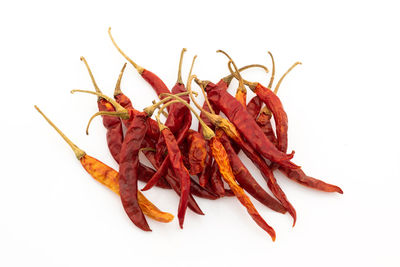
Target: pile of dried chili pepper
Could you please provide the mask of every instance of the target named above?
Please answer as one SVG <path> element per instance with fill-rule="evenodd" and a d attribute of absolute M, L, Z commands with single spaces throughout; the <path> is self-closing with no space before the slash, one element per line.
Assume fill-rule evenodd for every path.
<path fill-rule="evenodd" d="M 283 103 L 277 94 L 283 79 L 299 62 L 295 63 L 280 79 L 276 86 L 272 88 L 275 76 L 275 62 L 271 52 L 272 68 L 270 81 L 267 86 L 243 79 L 240 72 L 253 67 L 259 67 L 269 72 L 265 65 L 253 64 L 238 68 L 232 58 L 225 51 L 217 50 L 228 58 L 228 75 L 215 84 L 206 80 L 200 80 L 192 73 L 196 55 L 193 59 L 186 85 L 182 79 L 182 61 L 186 49 L 182 49 L 180 56 L 177 82 L 170 90 L 157 75 L 137 64 L 119 48 L 109 29 L 108 33 L 112 42 L 119 52 L 151 86 L 160 100 L 159 102 L 154 101 L 141 111 L 135 109 L 133 103 L 121 90 L 121 81 L 126 65 L 124 64 L 117 81 L 114 92 L 114 98 L 104 95 L 97 84 L 88 63 L 85 58 L 81 57 L 88 71 L 95 90 L 72 90 L 71 93 L 80 92 L 92 94 L 97 96 L 98 111 L 90 118 L 86 133 L 93 118 L 100 115 L 106 130 L 106 144 L 112 156 L 119 167 L 117 171 L 87 154 L 68 139 L 36 105 L 37 110 L 70 146 L 86 171 L 95 179 L 119 195 L 126 214 L 137 227 L 145 231 L 151 231 L 145 216 L 160 222 L 171 222 L 174 217 L 171 213 L 161 211 L 140 192 L 148 190 L 154 186 L 175 191 L 180 200 L 177 209 L 178 225 L 183 228 L 185 215 L 188 209 L 200 215 L 204 215 L 194 197 L 216 200 L 223 197 L 235 197 L 242 204 L 253 220 L 275 240 L 276 234 L 274 230 L 260 215 L 248 194 L 268 208 L 283 214 L 287 212 L 293 217 L 293 227 L 297 219 L 297 212 L 274 176 L 277 169 L 288 178 L 302 185 L 321 191 L 343 193 L 341 188 L 306 175 L 300 166 L 293 162 L 294 151 L 287 155 L 288 143 L 288 115 L 285 111 Z M 255 178 L 258 173 L 251 173 L 238 155 L 240 149 L 256 165 L 267 184 L 259 184 Z M 196 99 L 198 93 L 191 90 L 193 81 L 197 83 L 206 101 L 200 105 Z M 233 78 L 240 82 L 235 95 L 231 95 L 227 90 Z M 190 129 L 193 115 L 199 120 L 199 129 Z M 148 166 L 141 162 L 139 156 L 142 152 L 152 166 Z M 255 96 L 247 102 L 247 87 L 254 92 Z M 143 189 L 139 189 L 138 181 L 147 183 Z M 266 185 L 272 194 L 265 190 Z M 221 112 L 227 117 L 222 117 Z"/>

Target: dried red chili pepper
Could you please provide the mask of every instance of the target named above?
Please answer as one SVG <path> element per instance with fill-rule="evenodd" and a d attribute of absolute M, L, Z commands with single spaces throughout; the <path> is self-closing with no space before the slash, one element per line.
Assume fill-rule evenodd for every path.
<path fill-rule="evenodd" d="M 121 121 L 118 117 L 108 116 L 102 116 L 103 124 L 107 131 L 106 138 L 108 147 L 111 154 L 115 161 L 119 163 L 119 155 L 121 148 L 123 140 L 123 134 Z M 99 111 L 115 111 L 114 106 L 103 98 L 99 97 L 97 102 Z M 95 80 L 91 70 L 85 58 L 81 57 L 81 61 L 83 61 L 87 69 L 95 89 L 97 93 L 102 93 L 97 84 Z M 117 82 L 117 86 L 119 85 L 126 65 L 125 63 L 120 74 Z"/>
<path fill-rule="evenodd" d="M 280 100 L 272 90 L 268 88 L 263 86 L 259 83 L 250 82 L 243 80 L 257 95 L 266 105 L 271 112 L 274 116 L 275 123 L 276 127 L 276 132 L 278 143 L 278 149 L 286 154 L 288 141 L 287 135 L 288 129 L 288 120 L 287 115 Z M 286 75 L 289 72 L 297 65 L 302 63 L 296 62 L 282 77 L 275 88 L 276 92 L 282 80 Z M 236 74 L 234 74 L 236 78 L 241 78 Z M 230 58 L 230 62 L 233 63 L 233 62 Z"/>
<path fill-rule="evenodd" d="M 228 155 L 234 176 L 241 187 L 260 202 L 273 210 L 281 213 L 285 213 L 286 209 L 277 201 L 270 196 L 256 181 L 242 162 L 238 156 L 235 152 L 228 137 L 222 129 L 218 129 L 215 133 L 216 135 L 223 145 Z"/>
<path fill-rule="evenodd" d="M 254 148 L 249 145 L 242 139 L 235 126 L 227 120 L 218 115 L 209 113 L 203 110 L 204 113 L 209 119 L 213 124 L 220 128 L 237 144 L 238 144 L 243 151 L 258 167 L 267 183 L 268 186 L 274 195 L 281 203 L 293 218 L 294 222 L 293 225 L 294 227 L 297 218 L 295 209 L 287 199 L 287 197 L 278 184 L 272 172 L 265 161 Z M 186 87 L 191 94 L 191 80 Z M 192 101 L 196 106 L 196 107 L 200 109 L 200 107 L 191 95 Z M 203 93 L 204 93 L 203 87 L 201 86 Z M 192 77 L 195 78 L 195 75 Z"/>
<path fill-rule="evenodd" d="M 225 190 L 224 186 L 218 166 L 217 162 L 214 160 L 211 167 L 211 174 L 209 178 L 210 185 L 212 190 L 220 197 L 226 196 L 225 195 Z"/>
<path fill-rule="evenodd" d="M 153 176 L 142 190 L 144 191 L 148 190 L 156 184 L 161 177 L 165 175 L 169 166 L 169 162 L 167 157 L 166 157 L 154 176 Z M 178 145 L 182 143 L 186 136 L 186 132 L 182 130 L 177 138 Z M 164 98 L 166 96 L 172 94 L 160 94 L 159 97 L 164 99 L 158 103 L 161 103 L 166 102 L 164 101 L 168 99 L 168 97 Z M 197 56 L 195 56 L 192 61 L 191 69 L 190 70 L 189 75 L 191 75 L 193 68 L 195 60 Z M 149 110 L 149 108 L 145 108 L 146 112 L 151 115 L 154 111 L 155 110 Z M 182 95 L 187 94 L 186 89 L 185 92 L 179 93 L 175 95 L 179 96 Z M 160 104 L 153 104 L 152 108 L 153 107 L 158 105 Z M 187 129 L 191 127 L 189 125 Z M 191 117 L 190 115 L 190 119 L 191 121 Z"/>
<path fill-rule="evenodd" d="M 224 90 L 214 88 L 207 92 L 209 100 L 220 109 L 237 128 L 250 145 L 263 156 L 274 162 L 278 162 L 283 166 L 287 166 L 290 168 L 300 168 L 289 160 L 294 156 L 294 153 L 287 155 L 276 148 L 265 136 L 255 121 L 242 105 L 232 96 Z"/>
<path fill-rule="evenodd" d="M 203 134 L 204 138 L 208 141 L 214 158 L 218 166 L 220 172 L 225 181 L 238 199 L 241 203 L 247 210 L 250 215 L 257 224 L 270 235 L 273 241 L 275 241 L 276 235 L 274 229 L 268 225 L 265 221 L 260 215 L 252 203 L 250 199 L 246 194 L 242 188 L 236 183 L 229 161 L 227 154 L 223 146 L 216 136 L 214 132 L 203 122 L 201 120 L 200 116 L 194 111 L 192 107 L 183 100 L 179 100 L 179 97 L 173 97 L 189 108 L 197 118 L 202 124 Z M 189 75 L 189 79 L 187 87 L 189 91 L 189 83 L 194 78 Z"/>
<path fill-rule="evenodd" d="M 78 90 L 81 92 L 85 92 L 97 95 L 104 98 L 113 105 L 116 111 L 114 112 L 101 111 L 92 116 L 88 123 L 87 130 L 92 120 L 99 115 L 109 115 L 121 117 L 123 119 L 130 120 L 121 149 L 119 159 L 120 168 L 119 169 L 120 177 L 119 175 L 120 196 L 123 206 L 128 216 L 134 224 L 144 231 L 151 231 L 141 209 L 138 204 L 137 194 L 138 190 L 137 186 L 139 162 L 139 150 L 141 149 L 141 145 L 145 137 L 148 125 L 147 121 L 148 115 L 144 112 L 136 112 L 132 109 L 126 110 L 114 100 L 102 94 L 88 91 Z M 73 89 L 72 93 L 78 91 Z"/>
<path fill-rule="evenodd" d="M 144 79 L 150 84 L 157 94 L 158 95 L 162 94 L 163 93 L 170 93 L 169 89 L 167 87 L 161 79 L 156 75 L 150 71 L 145 69 L 138 65 L 125 54 L 119 47 L 113 38 L 111 34 L 111 26 L 108 30 L 108 33 L 111 40 L 114 45 L 121 54 L 122 56 L 126 58 L 126 60 L 132 64 L 133 66 Z"/>
<path fill-rule="evenodd" d="M 119 156 L 123 140 L 123 136 L 121 120 L 117 117 L 111 116 L 102 116 L 103 124 L 107 130 L 106 138 L 109 150 L 114 159 L 119 163 Z M 139 162 L 139 180 L 146 182 L 154 175 L 155 171 Z M 114 112 L 115 110 L 113 105 L 104 98 L 98 97 L 98 105 L 99 111 L 103 111 Z M 81 56 L 81 60 L 85 63 L 96 92 L 102 93 L 97 84 L 95 80 L 91 70 L 85 58 Z M 121 80 L 126 66 L 126 62 L 121 70 L 121 71 L 115 87 L 115 92 L 120 92 L 117 96 L 121 96 L 122 92 L 121 93 L 120 86 Z M 160 179 L 156 186 L 163 188 L 171 188 L 167 182 L 163 179 Z M 129 99 L 126 96 L 120 99 L 126 99 L 126 106 L 132 107 Z"/>
<path fill-rule="evenodd" d="M 175 174 L 175 176 L 180 178 L 180 190 L 181 192 L 179 205 L 178 210 L 178 214 L 179 224 L 182 229 L 183 225 L 186 211 L 188 204 L 188 199 L 190 191 L 190 176 L 188 171 L 183 163 L 182 156 L 177 142 L 173 134 L 170 129 L 160 122 L 160 115 L 162 110 L 169 105 L 177 101 L 171 101 L 163 106 L 155 117 L 159 125 L 160 131 L 163 136 L 168 152 L 169 161 L 170 161 L 172 169 Z"/>
<path fill-rule="evenodd" d="M 189 130 L 187 135 L 186 140 L 188 143 L 189 149 L 188 154 L 188 158 L 190 169 L 190 174 L 194 175 L 202 173 L 204 169 L 206 161 L 207 155 L 207 148 L 206 150 L 207 143 L 204 139 L 202 135 L 200 133 L 193 130 Z"/>
<path fill-rule="evenodd" d="M 177 194 L 179 197 L 181 193 L 180 188 L 179 179 L 176 178 L 169 174 L 165 174 L 165 179 L 172 188 Z M 190 195 L 189 193 L 188 206 L 193 212 L 194 212 L 200 215 L 204 215 L 204 214 L 191 194 Z M 154 168 L 158 169 L 159 167 L 155 159 L 155 154 L 153 151 L 149 150 L 142 150 L 143 153 L 153 166 Z M 145 139 L 144 141 L 144 145 L 151 147 L 155 145 L 149 140 L 149 139 Z M 193 182 L 192 180 L 191 187 L 191 193 L 193 192 L 193 186 L 192 188 Z"/>
<path fill-rule="evenodd" d="M 36 109 L 46 120 L 61 136 L 67 143 L 69 145 L 84 168 L 93 178 L 109 188 L 113 191 L 118 194 L 120 193 L 119 180 L 118 174 L 115 170 L 96 159 L 88 155 L 82 150 L 69 140 L 39 108 L 35 106 Z M 161 222 L 169 222 L 173 219 L 173 215 L 165 212 L 160 211 L 158 208 L 147 199 L 144 196 L 141 192 L 137 192 L 139 204 L 144 213 L 151 218 Z"/>

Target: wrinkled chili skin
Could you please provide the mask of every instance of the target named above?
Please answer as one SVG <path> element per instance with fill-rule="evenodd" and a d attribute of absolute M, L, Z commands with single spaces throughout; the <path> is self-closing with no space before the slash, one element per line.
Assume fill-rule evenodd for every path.
<path fill-rule="evenodd" d="M 207 143 L 206 141 L 200 133 L 189 129 L 186 139 L 187 142 L 189 147 L 188 153 L 188 157 L 190 168 L 190 174 L 193 175 L 199 174 L 203 172 L 205 165 L 207 156 Z"/>
<path fill-rule="evenodd" d="M 235 97 L 241 105 L 245 108 L 247 108 L 246 104 L 247 98 L 247 93 L 245 91 L 237 90 Z"/>
<path fill-rule="evenodd" d="M 150 137 L 154 140 L 158 140 L 160 133 L 158 125 L 156 121 L 150 118 L 147 121 L 148 126 L 147 129 L 146 136 Z M 128 97 L 122 93 L 118 93 L 120 94 L 114 96 L 115 100 L 123 107 L 126 109 L 131 109 L 134 113 L 135 114 L 141 112 L 135 109 L 134 110 L 132 103 Z M 129 124 L 130 120 L 122 120 L 125 126 L 129 128 Z"/>
<path fill-rule="evenodd" d="M 287 198 L 286 195 L 280 187 L 275 178 L 273 174 L 265 160 L 256 150 L 241 139 L 234 136 L 230 137 L 238 144 L 243 151 L 253 163 L 257 166 L 261 173 L 263 177 L 266 181 L 269 188 L 273 194 L 280 202 L 293 218 L 294 222 L 293 226 L 297 219 L 296 211 L 292 205 Z"/>
<path fill-rule="evenodd" d="M 262 104 L 262 102 L 258 96 L 254 96 L 249 102 L 247 105 L 247 111 L 250 115 L 252 117 L 255 119 L 256 119 L 261 110 Z"/>
<path fill-rule="evenodd" d="M 213 160 L 210 148 L 209 147 L 208 143 L 206 143 L 206 150 L 207 156 L 205 161 L 205 165 L 202 172 L 199 176 L 199 184 L 203 187 L 205 187 L 209 182 L 210 177 L 211 173 L 212 161 Z"/>
<path fill-rule="evenodd" d="M 343 194 L 343 192 L 341 188 L 337 186 L 330 184 L 324 182 L 315 178 L 306 175 L 301 169 L 295 170 L 291 170 L 287 168 L 281 167 L 279 167 L 279 170 L 283 173 L 290 179 L 298 183 L 307 187 L 315 189 L 326 192 L 336 192 L 342 194 Z"/>
<path fill-rule="evenodd" d="M 268 194 L 256 181 L 242 162 L 238 156 L 235 152 L 232 146 L 228 136 L 220 129 L 216 130 L 216 135 L 223 145 L 228 155 L 232 170 L 236 180 L 242 188 L 255 198 L 260 202 L 273 210 L 281 213 L 285 213 L 286 209 L 277 201 Z"/>
<path fill-rule="evenodd" d="M 265 157 L 274 162 L 278 162 L 283 166 L 287 166 L 293 168 L 298 168 L 298 166 L 290 162 L 290 160 L 294 155 L 293 153 L 288 155 L 278 150 L 263 133 L 255 121 L 242 105 L 232 96 L 227 92 L 223 90 L 214 90 L 216 89 L 207 91 L 209 100 L 219 107 L 220 109 L 237 128 L 242 135 L 253 148 Z"/>
<path fill-rule="evenodd" d="M 110 152 L 112 156 L 117 163 L 119 162 L 119 156 L 123 140 L 123 136 L 122 125 L 120 118 L 112 116 L 102 116 L 103 124 L 107 131 L 106 136 L 107 144 Z M 99 111 L 115 111 L 114 107 L 106 99 L 100 98 L 97 103 Z"/>
<path fill-rule="evenodd" d="M 222 78 L 217 84 L 211 83 L 213 82 L 208 82 L 205 88 L 206 93 L 207 92 L 211 90 L 224 90 L 226 91 L 229 85 L 230 84 L 226 83 Z M 215 129 L 215 127 L 208 118 L 202 111 L 200 114 L 201 119 L 205 122 L 205 124 L 213 130 Z M 210 103 L 216 114 L 219 114 L 220 112 L 219 108 L 215 105 L 212 104 L 214 103 Z M 204 102 L 202 108 L 206 111 L 211 113 L 211 112 L 206 102 Z M 198 132 L 202 133 L 202 128 L 200 122 L 198 125 Z"/>
<path fill-rule="evenodd" d="M 270 113 L 261 112 L 257 119 L 256 120 L 257 123 L 263 132 L 266 137 L 277 147 L 278 145 L 278 141 L 276 137 L 275 133 L 272 127 L 271 120 L 271 118 L 272 114 Z"/>
<path fill-rule="evenodd" d="M 151 231 L 139 205 L 137 196 L 138 188 L 137 184 L 138 178 L 139 156 L 139 151 L 146 134 L 147 128 L 147 124 L 146 122 L 148 118 L 146 114 L 142 112 L 136 114 L 136 116 L 132 110 L 129 110 L 130 116 L 130 124 L 127 130 L 121 150 L 120 157 L 119 179 L 120 195 L 123 206 L 126 212 L 133 223 L 141 229 L 145 231 Z"/>
<path fill-rule="evenodd" d="M 180 186 L 181 192 L 179 205 L 178 210 L 178 214 L 179 224 L 182 229 L 183 225 L 186 211 L 188 204 L 188 199 L 190 191 L 190 176 L 188 171 L 184 165 L 181 153 L 178 146 L 177 142 L 173 134 L 169 128 L 164 128 L 161 132 L 164 137 L 165 143 L 168 151 L 169 159 L 172 169 L 175 175 L 175 177 L 179 177 L 180 181 Z"/>
<path fill-rule="evenodd" d="M 219 171 L 217 162 L 215 160 L 212 164 L 211 168 L 211 172 L 209 180 L 211 189 L 212 189 L 214 193 L 220 197 L 222 197 L 225 195 L 225 191 L 223 181 L 222 183 L 221 175 Z"/>
<path fill-rule="evenodd" d="M 100 161 L 92 157 L 85 155 L 80 160 L 81 163 L 85 170 L 96 180 L 107 187 L 115 193 L 119 195 L 119 176 L 118 172 L 113 169 Z M 171 214 L 161 211 L 153 204 L 138 190 L 138 201 L 143 213 L 151 218 L 161 222 L 169 222 L 174 218 Z"/>
<path fill-rule="evenodd" d="M 192 122 L 192 118 L 190 110 L 188 110 L 184 104 L 179 103 L 174 103 L 167 107 L 170 107 L 167 120 L 166 120 L 165 124 L 171 131 L 177 137 L 177 133 L 183 131 L 187 132 L 190 127 Z M 186 92 L 186 89 L 184 85 L 178 82 L 171 90 L 172 94 L 176 94 Z M 188 103 L 190 103 L 190 98 L 187 94 L 180 97 Z"/>
<path fill-rule="evenodd" d="M 266 105 L 272 113 L 274 117 L 276 128 L 276 134 L 278 142 L 278 149 L 286 154 L 288 143 L 288 135 L 287 137 L 288 129 L 288 119 L 287 115 L 279 98 L 273 91 L 265 87 L 258 83 L 255 89 L 255 92 Z"/>
<path fill-rule="evenodd" d="M 242 205 L 246 207 L 248 213 L 258 225 L 270 235 L 273 241 L 275 240 L 276 236 L 274 229 L 266 223 L 264 219 L 260 215 L 252 203 L 250 199 L 243 190 L 236 182 L 230 165 L 228 156 L 222 144 L 217 137 L 212 137 L 209 141 L 210 146 L 215 160 L 216 161 L 221 174 L 224 179 L 228 184 L 235 195 L 242 204 Z"/>
<path fill-rule="evenodd" d="M 163 177 L 172 188 L 179 196 L 180 194 L 180 186 L 177 179 L 172 178 L 171 176 L 167 174 Z M 204 214 L 191 194 L 189 196 L 188 207 L 194 212 L 201 215 L 205 215 Z M 157 169 L 160 167 L 157 163 L 155 159 L 155 153 L 151 151 L 143 151 L 147 159 L 148 159 L 155 169 Z M 154 147 L 154 143 L 150 139 L 146 138 L 143 143 L 144 148 L 145 147 Z"/>

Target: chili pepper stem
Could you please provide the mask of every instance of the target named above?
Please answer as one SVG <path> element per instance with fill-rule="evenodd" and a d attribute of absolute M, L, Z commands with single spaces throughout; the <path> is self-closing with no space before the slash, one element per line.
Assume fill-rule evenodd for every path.
<path fill-rule="evenodd" d="M 268 53 L 270 55 L 272 63 L 272 71 L 270 81 L 268 85 L 268 88 L 271 88 L 272 87 L 275 76 L 275 63 L 274 58 L 271 52 L 269 50 Z"/>
<path fill-rule="evenodd" d="M 212 129 L 208 127 L 200 117 L 198 113 L 185 101 L 178 96 L 178 93 L 177 95 L 167 94 L 161 94 L 163 95 L 167 95 L 172 98 L 176 99 L 179 103 L 184 104 L 196 117 L 199 121 L 199 122 L 202 126 L 203 130 L 203 135 L 206 140 L 209 140 L 215 136 L 215 134 L 212 130 Z"/>
<path fill-rule="evenodd" d="M 164 115 L 167 119 L 168 116 L 168 113 L 164 110 L 162 111 L 163 117 Z M 152 102 L 152 104 L 156 104 L 157 103 L 154 99 Z"/>
<path fill-rule="evenodd" d="M 178 71 L 177 83 L 182 84 L 183 84 L 181 71 L 182 67 L 184 53 L 188 50 L 185 48 L 183 48 L 181 52 Z"/>
<path fill-rule="evenodd" d="M 85 151 L 82 150 L 73 143 L 57 126 L 40 110 L 38 106 L 34 105 L 35 108 L 44 118 L 60 135 L 67 143 L 70 146 L 78 160 L 79 160 L 86 155 Z"/>
<path fill-rule="evenodd" d="M 144 112 L 147 113 L 149 117 L 151 117 L 156 109 L 160 106 L 169 101 L 173 98 L 170 97 L 167 97 L 161 100 L 162 101 L 157 102 L 154 104 L 143 109 Z M 169 94 L 160 94 L 159 97 L 161 98 L 165 96 L 165 95 L 174 96 L 181 96 L 186 95 L 189 93 L 187 92 L 183 92 L 175 95 Z"/>
<path fill-rule="evenodd" d="M 82 55 L 80 58 L 81 61 L 83 61 L 87 69 L 92 82 L 96 92 L 98 93 L 102 93 L 97 84 L 95 80 L 91 70 L 86 60 Z M 100 97 L 99 98 L 100 100 Z"/>
<path fill-rule="evenodd" d="M 122 92 L 120 87 L 121 83 L 122 77 L 124 73 L 127 63 L 124 63 L 124 64 L 120 72 L 115 88 L 114 92 L 114 96 L 120 95 Z"/>
<path fill-rule="evenodd" d="M 119 47 L 115 41 L 111 33 L 111 27 L 109 27 L 108 32 L 110 38 L 113 44 L 121 54 L 127 61 L 131 63 L 138 72 L 140 74 L 142 74 L 144 70 L 144 68 L 138 65 L 123 52 Z"/>
<path fill-rule="evenodd" d="M 282 81 L 285 77 L 295 66 L 303 64 L 300 62 L 295 62 L 282 76 L 278 82 L 274 90 L 274 93 L 277 94 L 277 93 Z"/>

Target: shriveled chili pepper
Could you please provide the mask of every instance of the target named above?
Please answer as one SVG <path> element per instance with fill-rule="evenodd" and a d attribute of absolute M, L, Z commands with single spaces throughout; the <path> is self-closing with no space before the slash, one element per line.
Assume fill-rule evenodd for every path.
<path fill-rule="evenodd" d="M 166 173 L 165 178 L 165 179 L 172 188 L 177 194 L 179 197 L 180 195 L 180 188 L 179 179 L 176 178 Z M 193 212 L 194 212 L 200 215 L 204 215 L 204 214 L 191 194 L 190 195 L 189 193 L 188 206 Z M 142 150 L 143 153 L 153 166 L 154 168 L 158 169 L 159 167 L 155 159 L 155 152 L 154 152 L 150 150 Z M 145 146 L 154 146 L 149 139 L 145 139 L 144 142 Z M 193 186 L 192 188 L 193 182 L 192 180 L 191 187 L 191 193 L 193 192 Z"/>
<path fill-rule="evenodd" d="M 232 96 L 224 90 L 214 88 L 206 93 L 210 101 L 220 108 L 220 109 L 237 128 L 250 145 L 263 156 L 274 162 L 279 162 L 282 166 L 286 166 L 290 168 L 300 168 L 289 160 L 294 156 L 294 153 L 287 155 L 276 148 L 265 136 L 255 121 L 242 105 Z"/>
<path fill-rule="evenodd" d="M 220 128 L 237 144 L 238 144 L 243 151 L 258 167 L 267 183 L 268 186 L 274 195 L 281 203 L 293 218 L 294 222 L 293 225 L 294 227 L 297 218 L 295 209 L 287 199 L 285 194 L 278 184 L 272 172 L 263 158 L 261 157 L 257 151 L 243 140 L 234 125 L 226 119 L 218 115 L 207 112 L 203 110 L 204 113 L 209 119 L 213 124 Z M 200 109 L 200 107 L 191 95 L 192 101 L 196 106 L 196 107 Z M 188 83 L 187 88 L 190 94 L 191 92 L 191 83 Z M 269 207 L 273 208 L 272 202 Z M 192 78 L 196 78 L 195 74 Z M 205 89 L 201 86 L 202 90 Z M 205 96 L 206 100 L 208 98 Z"/>
<path fill-rule="evenodd" d="M 114 159 L 119 163 L 119 156 L 123 140 L 122 124 L 120 118 L 112 116 L 102 116 L 103 124 L 107 131 L 106 137 L 109 150 Z M 146 182 L 151 178 L 155 171 L 139 162 L 139 180 Z M 115 110 L 113 105 L 105 99 L 101 97 L 98 97 L 98 105 L 99 111 L 103 111 L 114 112 Z M 91 70 L 85 58 L 81 56 L 81 60 L 85 63 L 96 92 L 102 93 L 97 84 L 95 80 Z M 120 86 L 121 80 L 126 66 L 126 62 L 121 70 L 121 71 L 115 87 L 115 92 L 121 91 Z M 164 188 L 171 188 L 165 181 L 164 179 L 160 179 L 156 186 Z M 125 98 L 128 102 L 127 106 L 129 106 L 130 101 L 126 96 Z"/>
<path fill-rule="evenodd" d="M 262 108 L 263 103 L 260 98 L 256 95 L 250 100 L 250 101 L 247 106 L 247 110 L 250 115 L 255 119 L 256 119 L 259 117 L 260 111 L 262 112 L 261 108 Z M 269 88 L 271 88 L 275 75 L 275 64 L 274 59 L 271 52 L 268 51 L 269 56 L 270 55 L 272 62 L 272 69 L 270 81 L 268 87 Z M 260 128 L 262 129 L 261 125 Z"/>
<path fill-rule="evenodd" d="M 145 137 L 148 125 L 147 121 L 148 117 L 148 114 L 144 112 L 136 112 L 132 109 L 125 109 L 114 100 L 100 93 L 80 90 L 79 91 L 94 94 L 104 98 L 113 105 L 116 111 L 114 112 L 101 111 L 92 116 L 88 123 L 87 130 L 92 120 L 99 115 L 110 115 L 120 117 L 125 120 L 130 119 L 129 126 L 125 134 L 120 153 L 119 160 L 119 175 L 120 196 L 123 206 L 128 216 L 136 226 L 145 231 L 151 231 L 140 207 L 138 204 L 137 194 L 138 190 L 137 186 L 139 162 L 139 152 L 141 148 L 141 145 Z M 71 90 L 72 93 L 79 90 Z"/>
<path fill-rule="evenodd" d="M 111 26 L 108 30 L 108 33 L 111 40 L 114 45 L 123 57 L 129 62 L 133 65 L 133 66 L 144 79 L 148 82 L 158 95 L 162 94 L 163 93 L 170 93 L 169 89 L 159 77 L 150 71 L 145 69 L 142 67 L 138 65 L 123 52 L 119 47 L 111 34 Z"/>
<path fill-rule="evenodd" d="M 120 194 L 119 180 L 118 173 L 113 169 L 105 164 L 94 158 L 88 155 L 82 150 L 79 148 L 57 128 L 53 122 L 36 106 L 35 107 L 36 109 L 46 120 L 61 136 L 67 143 L 69 145 L 84 168 L 93 178 L 101 183 L 106 186 L 114 192 Z M 169 222 L 173 219 L 173 215 L 165 212 L 160 211 L 158 208 L 147 199 L 145 197 L 141 192 L 137 192 L 139 205 L 143 212 L 145 214 L 151 218 L 161 222 Z"/>
<path fill-rule="evenodd" d="M 189 108 L 202 124 L 203 134 L 204 138 L 208 141 L 214 158 L 217 164 L 222 177 L 228 185 L 240 202 L 247 210 L 250 215 L 257 224 L 270 235 L 273 241 L 275 241 L 276 235 L 274 229 L 268 225 L 258 212 L 252 203 L 250 199 L 246 194 L 242 188 L 236 183 L 229 160 L 226 152 L 223 146 L 216 136 L 214 132 L 205 124 L 201 120 L 200 116 L 194 111 L 192 107 L 183 100 L 178 100 Z M 191 78 L 190 76 L 187 87 L 189 91 L 189 80 L 191 83 Z"/>
<path fill-rule="evenodd" d="M 183 163 L 182 156 L 177 142 L 173 134 L 170 129 L 160 122 L 160 115 L 162 110 L 169 105 L 177 101 L 171 101 L 163 106 L 155 117 L 159 125 L 160 131 L 164 138 L 165 143 L 168 151 L 169 159 L 172 169 L 175 174 L 175 176 L 180 178 L 180 186 L 181 192 L 179 205 L 178 210 L 178 214 L 179 224 L 182 229 L 188 203 L 188 199 L 190 191 L 190 176 L 188 171 Z"/>
<path fill-rule="evenodd" d="M 206 160 L 207 158 L 207 143 L 199 132 L 193 130 L 189 130 L 187 135 L 186 140 L 188 143 L 189 149 L 188 153 L 188 157 L 190 169 L 190 174 L 194 175 L 202 173 L 204 169 Z"/>
<path fill-rule="evenodd" d="M 256 93 L 259 98 L 263 101 L 274 116 L 275 123 L 276 127 L 276 132 L 278 143 L 278 149 L 286 154 L 288 142 L 287 134 L 288 130 L 288 120 L 287 115 L 280 100 L 272 90 L 268 88 L 263 86 L 259 83 L 250 82 L 243 80 L 249 87 L 251 89 Z M 283 76 L 275 89 L 277 92 L 277 88 L 279 88 L 280 83 L 287 73 L 297 65 L 302 63 L 296 62 Z M 230 62 L 234 62 L 231 59 Z M 239 77 L 236 74 L 235 77 Z"/>
<path fill-rule="evenodd" d="M 150 180 L 142 190 L 144 191 L 148 190 L 155 185 L 160 178 L 165 175 L 169 166 L 169 161 L 167 157 L 166 157 L 160 167 L 157 171 L 156 173 Z M 186 132 L 185 131 L 181 131 L 177 139 L 178 145 L 184 140 L 186 136 Z M 192 65 L 190 70 L 189 75 L 191 75 L 195 60 L 197 56 L 195 56 L 192 61 Z M 165 99 L 161 101 L 160 102 L 160 103 L 164 101 L 169 98 L 164 98 L 164 96 L 169 95 L 171 94 L 161 94 L 158 96 Z M 182 95 L 187 94 L 186 89 L 185 92 L 179 93 L 175 95 Z M 147 109 L 147 114 L 153 114 L 151 113 L 155 111 L 149 111 L 146 107 L 145 110 Z M 153 106 L 155 106 L 154 103 Z M 191 120 L 191 115 L 190 118 Z"/>
<path fill-rule="evenodd" d="M 256 181 L 235 152 L 230 142 L 229 138 L 223 130 L 219 131 L 217 129 L 216 135 L 223 145 L 228 155 L 234 176 L 241 187 L 260 202 L 270 208 L 276 211 L 281 213 L 285 213 L 286 209 L 277 201 L 270 196 Z"/>

